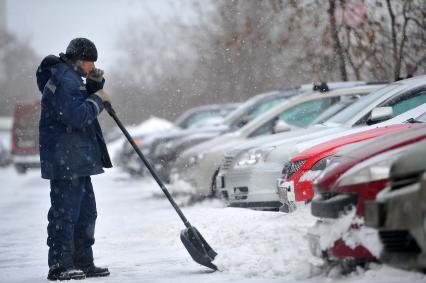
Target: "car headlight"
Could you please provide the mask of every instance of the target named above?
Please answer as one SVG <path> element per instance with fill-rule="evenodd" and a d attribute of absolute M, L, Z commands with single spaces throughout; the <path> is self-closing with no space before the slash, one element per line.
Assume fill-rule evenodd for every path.
<path fill-rule="evenodd" d="M 235 163 L 234 168 L 239 168 L 249 166 L 251 166 L 257 163 L 261 160 L 265 160 L 267 157 L 275 147 L 270 147 L 270 148 L 259 150 L 251 150 L 245 153 L 240 157 L 238 159 Z"/>
<path fill-rule="evenodd" d="M 318 161 L 312 166 L 310 170 L 305 173 L 301 176 L 300 181 L 312 181 L 316 179 L 329 165 L 331 163 L 332 157 L 333 156 L 328 156 Z"/>
<path fill-rule="evenodd" d="M 356 165 L 350 169 L 341 176 L 338 181 L 339 186 L 345 186 L 366 183 L 383 180 L 389 179 L 391 165 L 395 161 L 402 151 L 402 149 L 398 149 L 374 157 L 366 160 Z"/>
<path fill-rule="evenodd" d="M 259 153 L 249 152 L 251 153 L 246 153 L 236 162 L 234 167 L 243 167 L 252 165 L 257 163 L 261 157 L 261 154 Z"/>

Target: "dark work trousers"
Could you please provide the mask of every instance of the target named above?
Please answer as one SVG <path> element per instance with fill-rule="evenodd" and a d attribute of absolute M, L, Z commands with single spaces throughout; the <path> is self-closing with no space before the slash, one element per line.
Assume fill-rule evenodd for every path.
<path fill-rule="evenodd" d="M 78 178 L 63 180 L 50 180 L 51 190 L 50 194 L 51 202 L 51 207 L 48 213 L 48 219 L 49 223 L 47 228 L 48 234 L 47 245 L 49 246 L 48 261 L 49 267 L 61 267 L 68 268 L 76 266 L 82 267 L 93 264 L 93 257 L 92 246 L 95 241 L 94 236 L 97 214 L 95 197 L 90 177 L 78 177 Z"/>

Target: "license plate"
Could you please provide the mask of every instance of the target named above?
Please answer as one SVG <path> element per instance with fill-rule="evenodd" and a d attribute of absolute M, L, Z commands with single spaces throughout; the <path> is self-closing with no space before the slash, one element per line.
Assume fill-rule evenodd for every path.
<path fill-rule="evenodd" d="M 242 200 L 247 199 L 248 193 L 248 187 L 234 187 L 234 196 L 235 200 Z"/>
<path fill-rule="evenodd" d="M 285 179 L 279 178 L 277 181 L 277 189 L 279 197 L 281 202 L 285 203 L 290 201 L 294 202 L 295 200 L 294 187 L 294 182 L 292 181 L 286 181 Z"/>

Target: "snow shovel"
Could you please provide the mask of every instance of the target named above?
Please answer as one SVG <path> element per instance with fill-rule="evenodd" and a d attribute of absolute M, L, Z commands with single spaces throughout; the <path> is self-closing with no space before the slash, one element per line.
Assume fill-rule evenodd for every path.
<path fill-rule="evenodd" d="M 217 254 L 210 246 L 198 231 L 196 228 L 191 225 L 182 212 L 155 171 L 154 170 L 151 165 L 142 153 L 130 135 L 117 116 L 115 111 L 109 102 L 105 102 L 104 106 L 108 113 L 115 121 L 140 158 L 148 169 L 174 208 L 186 227 L 186 229 L 182 230 L 180 236 L 182 242 L 194 261 L 213 270 L 217 270 L 217 267 L 212 262 Z"/>

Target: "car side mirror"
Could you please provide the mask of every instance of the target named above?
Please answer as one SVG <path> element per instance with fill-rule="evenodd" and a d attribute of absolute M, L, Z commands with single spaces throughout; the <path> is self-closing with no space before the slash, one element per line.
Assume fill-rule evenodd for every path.
<path fill-rule="evenodd" d="M 246 115 L 242 117 L 241 117 L 240 121 L 238 123 L 238 127 L 240 128 L 247 124 L 250 120 L 251 119 L 250 115 Z"/>
<path fill-rule="evenodd" d="M 393 108 L 391 107 L 377 107 L 372 110 L 370 117 L 367 122 L 368 125 L 374 124 L 380 122 L 387 120 L 393 117 L 394 117 Z"/>
<path fill-rule="evenodd" d="M 280 133 L 284 132 L 289 131 L 291 130 L 290 126 L 285 122 L 279 119 L 278 119 L 273 129 L 273 133 Z"/>

